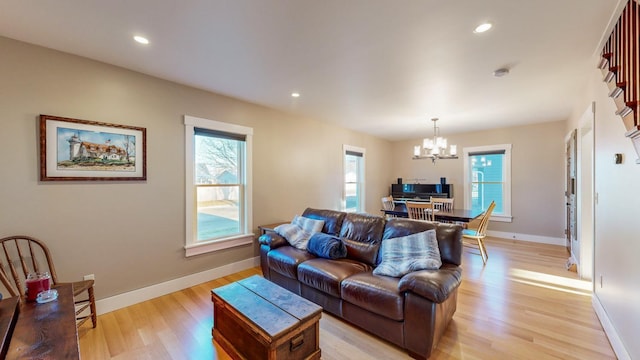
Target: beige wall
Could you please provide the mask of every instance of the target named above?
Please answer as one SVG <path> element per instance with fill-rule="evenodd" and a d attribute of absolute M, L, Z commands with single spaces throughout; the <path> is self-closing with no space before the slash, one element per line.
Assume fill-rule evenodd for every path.
<path fill-rule="evenodd" d="M 342 143 L 366 148 L 367 211 L 379 214 L 380 199 L 386 192 L 391 176 L 386 168 L 391 159 L 389 142 L 333 126 L 162 80 L 101 63 L 0 37 L 0 164 L 1 174 L 0 199 L 0 237 L 16 234 L 31 235 L 45 240 L 51 248 L 60 278 L 67 281 L 81 279 L 82 275 L 93 273 L 97 278 L 96 292 L 99 299 L 257 256 L 256 246 L 249 246 L 188 258 L 184 257 L 184 137 L 183 114 L 254 127 L 253 204 L 254 229 L 260 224 L 290 219 L 308 206 L 339 209 L 342 190 Z M 147 128 L 148 181 L 144 182 L 95 183 L 83 182 L 38 182 L 37 116 L 45 114 L 143 127 Z"/>
<path fill-rule="evenodd" d="M 511 233 L 558 238 L 564 237 L 564 148 L 565 120 L 547 123 L 457 134 L 448 134 L 442 129 L 450 144 L 456 144 L 461 155 L 464 147 L 471 147 L 501 144 L 512 144 L 512 209 L 513 223 L 507 223 L 492 221 L 488 230 Z M 434 166 L 430 160 L 412 160 L 413 146 L 421 143 L 421 139 L 393 143 L 393 169 L 394 177 L 402 177 L 406 183 L 411 183 L 413 179 L 421 179 L 420 183 L 438 183 L 441 177 L 446 177 L 448 183 L 453 184 L 454 190 L 455 206 L 462 209 L 464 205 L 463 172 L 463 159 L 439 160 Z M 429 129 L 425 129 L 425 136 L 432 136 Z"/>
<path fill-rule="evenodd" d="M 612 99 L 608 97 L 608 88 L 602 81 L 602 73 L 595 69 L 587 75 L 588 83 L 582 95 L 582 100 L 576 104 L 567 131 L 580 127 L 580 117 L 591 102 L 595 100 L 595 190 L 597 194 L 597 202 L 595 206 L 595 229 L 594 262 L 595 295 L 604 309 L 616 332 L 631 358 L 640 358 L 640 344 L 637 340 L 640 327 L 640 264 L 637 257 L 640 252 L 640 243 L 636 227 L 640 206 L 640 165 L 635 163 L 638 158 L 631 141 L 625 137 L 625 128 L 620 117 L 615 115 L 616 108 Z M 624 161 L 618 165 L 614 164 L 615 153 L 622 153 Z M 596 64 L 599 59 L 594 58 L 592 63 Z M 602 276 L 602 286 L 599 282 Z"/>

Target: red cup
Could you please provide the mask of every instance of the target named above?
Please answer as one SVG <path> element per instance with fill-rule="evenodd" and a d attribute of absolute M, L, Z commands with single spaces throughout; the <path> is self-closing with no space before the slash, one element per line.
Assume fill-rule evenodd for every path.
<path fill-rule="evenodd" d="M 50 276 L 47 272 L 35 274 L 33 273 L 28 274 L 26 281 L 26 301 L 35 301 L 39 293 L 50 289 Z"/>
<path fill-rule="evenodd" d="M 42 283 L 43 291 L 47 291 L 50 290 L 51 282 L 51 278 L 48 272 L 43 272 L 45 273 L 39 274 L 39 278 L 40 278 Z"/>
<path fill-rule="evenodd" d="M 42 280 L 35 274 L 29 274 L 26 280 L 26 301 L 35 301 L 37 296 L 40 292 L 44 291 L 43 284 Z"/>

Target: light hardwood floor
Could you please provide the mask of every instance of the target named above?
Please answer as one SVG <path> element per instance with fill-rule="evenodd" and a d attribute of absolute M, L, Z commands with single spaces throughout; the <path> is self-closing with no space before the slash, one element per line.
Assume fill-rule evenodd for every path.
<path fill-rule="evenodd" d="M 459 290 L 458 307 L 451 324 L 430 359 L 616 359 L 591 304 L 590 283 L 578 280 L 576 274 L 565 270 L 564 265 L 568 255 L 563 247 L 489 238 L 486 242 L 489 255 L 487 265 L 483 267 L 481 257 L 466 249 L 463 260 L 463 282 Z M 212 316 L 211 289 L 260 272 L 258 268 L 254 268 L 99 316 L 99 323 L 96 329 L 85 326 L 79 330 L 81 355 L 84 360 L 121 359 L 231 359 L 211 338 Z M 358 329 L 324 312 L 320 322 L 322 359 L 409 359 L 405 352 Z"/>

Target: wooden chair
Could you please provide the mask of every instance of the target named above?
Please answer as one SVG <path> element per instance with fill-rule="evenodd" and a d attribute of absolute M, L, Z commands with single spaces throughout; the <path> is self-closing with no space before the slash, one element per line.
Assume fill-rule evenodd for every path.
<path fill-rule="evenodd" d="M 467 229 L 463 230 L 463 245 L 469 247 L 478 248 L 484 264 L 488 261 L 488 254 L 483 239 L 486 237 L 486 233 L 491 214 L 495 207 L 495 203 L 493 200 L 478 222 L 474 221 L 470 222 Z"/>
<path fill-rule="evenodd" d="M 394 210 L 395 206 L 395 204 L 392 196 L 388 196 L 386 197 L 382 197 L 381 201 L 382 201 L 383 210 Z"/>
<path fill-rule="evenodd" d="M 434 209 L 436 209 L 440 211 L 451 212 L 454 208 L 454 199 L 452 198 L 448 198 L 432 197 L 431 196 L 430 201 L 434 205 Z"/>
<path fill-rule="evenodd" d="M 50 252 L 46 245 L 40 240 L 26 236 L 11 236 L 0 239 L 2 250 L 0 254 L 0 280 L 11 296 L 20 296 L 21 300 L 25 301 L 25 281 L 28 274 L 48 271 L 51 277 L 51 285 L 62 284 L 58 280 Z M 94 329 L 97 324 L 97 320 L 93 285 L 95 280 L 85 280 L 71 283 L 73 290 L 76 309 L 76 323 L 78 327 L 90 318 Z M 86 310 L 89 310 L 89 314 L 85 316 Z"/>
<path fill-rule="evenodd" d="M 435 219 L 434 218 L 433 203 L 423 202 L 415 202 L 407 201 L 406 204 L 407 211 L 410 219 L 429 221 L 433 222 Z"/>
<path fill-rule="evenodd" d="M 386 197 L 382 197 L 381 202 L 382 200 L 382 206 L 383 210 L 394 210 L 395 208 L 395 204 L 392 196 L 391 195 Z M 388 219 L 392 218 L 397 216 L 391 214 L 387 214 L 384 216 Z"/>

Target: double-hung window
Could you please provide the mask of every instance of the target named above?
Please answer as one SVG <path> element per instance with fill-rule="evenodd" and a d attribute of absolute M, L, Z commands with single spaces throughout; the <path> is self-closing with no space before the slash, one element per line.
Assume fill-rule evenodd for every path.
<path fill-rule="evenodd" d="M 186 255 L 189 256 L 251 243 L 254 239 L 251 230 L 251 176 L 250 169 L 252 129 L 247 127 L 210 120 L 185 116 L 186 172 Z"/>
<path fill-rule="evenodd" d="M 511 213 L 511 144 L 496 145 L 464 148 L 464 208 L 485 211 L 491 202 L 495 200 L 496 206 L 492 214 L 492 220 L 510 222 L 512 218 Z"/>
<path fill-rule="evenodd" d="M 343 145 L 344 177 L 343 202 L 344 212 L 365 212 L 364 188 L 365 180 L 364 174 L 365 174 L 364 168 L 365 149 L 347 145 Z"/>

